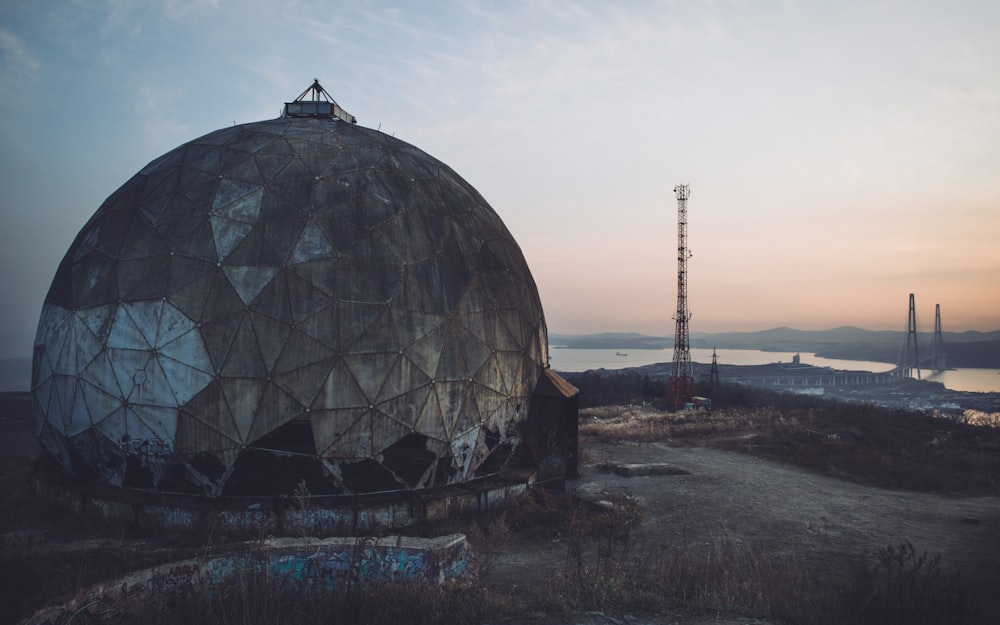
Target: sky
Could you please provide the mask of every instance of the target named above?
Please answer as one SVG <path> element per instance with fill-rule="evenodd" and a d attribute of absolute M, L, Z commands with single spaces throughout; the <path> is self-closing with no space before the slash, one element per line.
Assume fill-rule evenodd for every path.
<path fill-rule="evenodd" d="M 185 142 L 222 127 L 273 118 L 317 77 L 340 105 L 365 125 L 408 141 L 451 166 L 483 195 L 517 239 L 535 278 L 551 333 L 626 331 L 672 336 L 677 293 L 677 184 L 688 183 L 688 293 L 692 332 L 746 331 L 776 327 L 906 329 L 909 293 L 915 293 L 919 329 L 932 330 L 935 304 L 940 304 L 945 331 L 1000 330 L 1000 4 L 992 0 L 915 1 L 851 0 L 509 1 L 433 0 L 428 2 L 201 0 L 53 0 L 0 5 L 0 358 L 29 356 L 41 306 L 58 264 L 78 231 L 109 194 L 153 159 Z"/>

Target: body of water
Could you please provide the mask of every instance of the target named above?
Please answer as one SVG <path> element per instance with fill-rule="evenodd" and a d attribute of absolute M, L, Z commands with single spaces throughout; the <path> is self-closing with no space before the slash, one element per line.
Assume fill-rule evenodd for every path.
<path fill-rule="evenodd" d="M 620 369 L 673 361 L 673 348 L 628 350 L 600 349 L 572 349 L 553 346 L 550 350 L 550 365 L 554 370 L 576 372 L 597 369 Z M 824 358 L 805 352 L 776 352 L 742 349 L 717 349 L 717 360 L 720 365 L 757 365 L 777 363 L 790 363 L 795 355 L 799 354 L 801 363 L 841 370 L 883 372 L 892 370 L 895 365 L 881 362 Z M 940 382 L 948 389 L 959 391 L 984 392 L 1000 392 L 1000 370 L 963 368 L 937 372 L 922 371 L 922 379 Z M 692 362 L 708 364 L 712 362 L 713 349 L 691 348 Z"/>
<path fill-rule="evenodd" d="M 550 364 L 555 370 L 575 372 L 597 369 L 621 369 L 673 361 L 673 348 L 655 350 L 571 349 L 554 346 L 550 350 Z M 797 353 L 802 363 L 843 370 L 883 372 L 893 369 L 894 365 L 878 362 L 821 358 L 813 354 L 795 352 L 770 352 L 742 349 L 717 349 L 718 363 L 726 365 L 750 365 L 769 364 L 779 362 L 790 363 Z M 986 392 L 1000 392 L 1000 370 L 963 368 L 937 372 L 923 372 L 922 379 L 940 382 L 948 389 L 959 391 Z M 30 391 L 31 358 L 0 359 L 0 391 Z M 712 349 L 692 348 L 691 352 L 692 360 L 698 363 L 710 364 L 712 360 Z"/>

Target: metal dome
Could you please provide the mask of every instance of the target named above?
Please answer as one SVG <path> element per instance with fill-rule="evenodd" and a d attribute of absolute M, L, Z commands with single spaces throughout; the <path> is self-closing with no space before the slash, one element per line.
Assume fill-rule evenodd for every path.
<path fill-rule="evenodd" d="M 32 379 L 37 433 L 44 448 L 69 471 L 115 485 L 213 495 L 288 493 L 304 478 L 312 493 L 346 494 L 420 488 L 461 482 L 498 468 L 519 442 L 532 391 L 547 360 L 546 329 L 537 290 L 516 241 L 479 193 L 450 168 L 412 145 L 332 116 L 293 116 L 223 129 L 186 143 L 150 163 L 108 198 L 79 233 L 60 265 L 44 303 L 36 336 Z"/>

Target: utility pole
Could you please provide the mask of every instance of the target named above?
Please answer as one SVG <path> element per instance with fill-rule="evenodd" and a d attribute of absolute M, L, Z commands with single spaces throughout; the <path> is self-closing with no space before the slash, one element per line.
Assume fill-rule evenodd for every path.
<path fill-rule="evenodd" d="M 677 277 L 677 308 L 674 316 L 675 326 L 674 348 L 672 369 L 667 388 L 667 400 L 670 408 L 675 411 L 683 408 L 695 394 L 695 385 L 690 353 L 689 328 L 690 313 L 687 298 L 687 261 L 691 255 L 687 246 L 687 202 L 690 192 L 688 185 L 678 185 L 674 189 L 678 204 Z"/>

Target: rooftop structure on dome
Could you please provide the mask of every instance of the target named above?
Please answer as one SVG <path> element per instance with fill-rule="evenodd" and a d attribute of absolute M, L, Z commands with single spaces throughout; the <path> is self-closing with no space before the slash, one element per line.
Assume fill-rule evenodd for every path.
<path fill-rule="evenodd" d="M 107 199 L 79 233 L 59 266 L 43 307 L 35 341 L 32 386 L 38 436 L 44 449 L 72 473 L 116 486 L 211 495 L 290 493 L 304 479 L 311 494 L 348 495 L 446 486 L 505 471 L 518 463 L 573 473 L 576 443 L 552 445 L 551 428 L 576 431 L 539 413 L 532 398 L 541 379 L 548 406 L 556 389 L 572 395 L 572 387 L 554 386 L 547 365 L 547 333 L 538 292 L 521 251 L 504 224 L 479 193 L 448 166 L 408 143 L 355 124 L 316 81 L 276 119 L 224 128 L 180 146 L 148 164 Z"/>
<path fill-rule="evenodd" d="M 353 124 L 357 123 L 356 117 L 344 111 L 315 78 L 313 84 L 299 95 L 293 102 L 286 103 L 281 117 L 321 117 L 336 118 Z"/>

